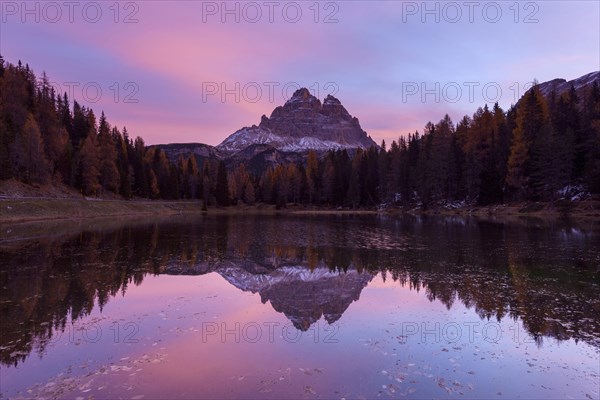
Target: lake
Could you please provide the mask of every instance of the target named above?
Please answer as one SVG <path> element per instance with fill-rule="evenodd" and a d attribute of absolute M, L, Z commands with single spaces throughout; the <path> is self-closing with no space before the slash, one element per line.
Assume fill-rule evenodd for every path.
<path fill-rule="evenodd" d="M 546 223 L 536 220 L 486 221 L 473 218 L 441 217 L 248 215 L 244 216 L 199 216 L 152 220 L 57 223 L 3 227 L 0 239 L 0 384 L 1 397 L 100 398 L 307 398 L 600 398 L 600 231 L 597 225 L 575 226 L 565 222 Z"/>

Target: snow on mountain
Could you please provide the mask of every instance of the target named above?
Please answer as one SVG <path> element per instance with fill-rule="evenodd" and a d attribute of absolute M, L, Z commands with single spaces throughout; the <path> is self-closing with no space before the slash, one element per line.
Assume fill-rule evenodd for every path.
<path fill-rule="evenodd" d="M 597 80 L 600 84 L 600 71 L 595 71 L 567 82 L 565 79 L 556 79 L 539 84 L 539 88 L 542 94 L 547 98 L 551 93 L 554 89 L 556 93 L 559 96 L 570 89 L 572 84 L 578 94 L 586 88 L 592 85 Z"/>
<path fill-rule="evenodd" d="M 270 302 L 275 311 L 282 313 L 291 321 L 296 328 L 305 331 L 322 317 L 330 324 L 338 320 L 350 305 L 353 302 L 358 300 L 362 291 L 376 275 L 367 271 L 360 272 L 351 268 L 344 272 L 331 270 L 322 261 L 312 268 L 292 261 L 275 268 L 271 262 L 261 263 L 247 259 L 235 261 L 214 259 L 192 265 L 175 261 L 168 263 L 162 267 L 161 273 L 176 275 L 202 275 L 210 273 L 217 273 L 233 286 L 245 292 L 259 293 L 262 303 Z"/>
<path fill-rule="evenodd" d="M 306 89 L 300 89 L 282 106 L 276 107 L 269 118 L 263 116 L 259 126 L 244 127 L 228 137 L 217 147 L 218 151 L 228 155 L 232 155 L 243 150 L 252 144 L 267 144 L 280 151 L 289 152 L 306 152 L 311 149 L 321 152 L 338 149 L 354 149 L 361 148 L 365 149 L 377 145 L 361 128 L 358 119 L 350 115 L 338 99 L 330 95 L 324 100 L 323 104 Z"/>
<path fill-rule="evenodd" d="M 230 283 L 241 290 L 255 293 L 259 292 L 269 286 L 280 284 L 284 282 L 300 281 L 306 282 L 339 277 L 340 273 L 332 271 L 328 268 L 322 267 L 311 270 L 303 266 L 286 266 L 278 268 L 268 274 L 253 274 L 244 269 L 234 266 L 227 266 L 218 270 L 218 273 L 226 279 Z M 350 271 L 347 273 L 356 273 L 356 271 Z"/>
<path fill-rule="evenodd" d="M 358 300 L 362 291 L 375 276 L 371 273 L 352 270 L 345 272 L 334 272 L 325 267 L 317 267 L 312 270 L 302 266 L 284 266 L 266 274 L 254 274 L 237 266 L 230 266 L 216 270 L 219 274 L 231 284 L 241 290 L 260 294 L 262 303 L 269 301 L 275 310 L 284 314 L 293 324 L 296 328 L 305 331 L 322 317 L 330 324 L 338 320 L 353 301 Z"/>

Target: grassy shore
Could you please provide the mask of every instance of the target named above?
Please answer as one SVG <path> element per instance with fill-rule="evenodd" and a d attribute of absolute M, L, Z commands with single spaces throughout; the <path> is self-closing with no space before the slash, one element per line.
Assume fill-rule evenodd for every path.
<path fill-rule="evenodd" d="M 465 207 L 454 209 L 413 209 L 395 208 L 383 210 L 328 208 L 320 208 L 288 205 L 286 209 L 278 210 L 272 205 L 259 204 L 254 206 L 241 205 L 224 208 L 211 207 L 204 212 L 200 201 L 177 201 L 119 200 L 72 198 L 13 198 L 15 199 L 0 199 L 0 223 L 7 223 L 67 219 L 88 219 L 100 217 L 151 217 L 198 214 L 218 215 L 275 214 L 311 215 L 351 215 L 384 214 L 398 215 L 407 213 L 425 215 L 465 216 L 504 218 L 532 217 L 546 219 L 558 219 L 562 218 L 600 220 L 600 202 L 594 200 L 572 203 L 524 203 L 483 207 Z"/>
<path fill-rule="evenodd" d="M 444 209 L 414 210 L 415 213 L 430 215 L 442 215 L 471 216 L 487 218 L 491 217 L 504 218 L 527 217 L 533 217 L 543 219 L 587 219 L 600 221 L 600 200 L 589 200 L 574 202 L 567 201 L 545 202 L 527 202 L 486 206 L 469 206 L 453 209 Z"/>
<path fill-rule="evenodd" d="M 72 199 L 40 199 L 28 198 L 26 199 L 12 199 L 0 201 L 0 221 L 5 223 L 41 220 L 66 219 L 83 219 L 107 216 L 150 215 L 163 215 L 174 214 L 186 211 L 196 210 L 200 211 L 200 206 L 196 204 L 181 202 L 124 201 Z"/>
<path fill-rule="evenodd" d="M 202 210 L 202 203 L 198 201 L 160 201 L 138 200 L 77 199 L 67 198 L 55 199 L 40 198 L 0 199 L 0 223 L 12 223 L 34 221 L 64 219 L 87 219 L 101 217 L 109 217 L 162 216 L 196 214 L 244 214 L 248 213 L 263 214 L 274 214 L 278 212 L 274 206 L 267 205 L 247 206 L 236 206 L 224 208 L 210 207 L 208 211 Z"/>

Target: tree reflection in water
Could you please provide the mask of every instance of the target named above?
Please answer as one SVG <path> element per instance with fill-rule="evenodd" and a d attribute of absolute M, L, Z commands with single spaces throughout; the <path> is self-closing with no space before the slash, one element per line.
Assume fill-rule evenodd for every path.
<path fill-rule="evenodd" d="M 34 351 L 42 355 L 55 330 L 63 330 L 67 323 L 88 315 L 96 304 L 100 309 L 117 294 L 126 294 L 129 285 L 140 285 L 148 274 L 200 275 L 215 271 L 239 289 L 259 293 L 264 304 L 269 301 L 277 312 L 284 313 L 297 329 L 306 330 L 323 316 L 330 324 L 338 319 L 378 272 L 385 279 L 416 290 L 424 290 L 429 300 L 442 302 L 449 310 L 457 300 L 475 310 L 482 319 L 520 318 L 528 332 L 541 344 L 544 336 L 562 340 L 573 338 L 600 347 L 600 242 L 596 230 L 581 230 L 560 224 L 540 226 L 534 223 L 505 224 L 474 219 L 358 216 L 306 217 L 278 216 L 208 217 L 164 220 L 89 227 L 48 227 L 45 233 L 36 232 L 35 238 L 14 240 L 4 237 L 0 243 L 0 362 L 4 365 L 16 365 Z"/>

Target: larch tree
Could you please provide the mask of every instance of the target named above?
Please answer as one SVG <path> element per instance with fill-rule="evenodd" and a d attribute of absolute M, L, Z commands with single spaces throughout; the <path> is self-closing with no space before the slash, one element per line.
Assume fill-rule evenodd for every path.
<path fill-rule="evenodd" d="M 537 84 L 525 94 L 518 107 L 516 121 L 517 125 L 513 133 L 513 138 L 510 155 L 508 161 L 506 182 L 510 190 L 519 198 L 530 198 L 533 194 L 533 189 L 536 185 L 532 180 L 532 165 L 533 155 L 531 150 L 539 134 L 547 127 L 548 121 L 548 116 L 546 104 Z"/>
<path fill-rule="evenodd" d="M 226 207 L 230 205 L 230 199 L 228 183 L 228 176 L 225 164 L 223 161 L 220 161 L 218 166 L 217 175 L 217 179 L 215 189 L 215 195 L 217 203 L 220 206 Z"/>
<path fill-rule="evenodd" d="M 100 182 L 104 190 L 109 191 L 114 193 L 118 193 L 120 186 L 120 177 L 119 170 L 117 167 L 117 150 L 116 145 L 110 132 L 111 130 L 110 126 L 105 116 L 103 111 L 100 118 L 98 133 L 99 156 L 100 164 L 99 168 L 100 176 Z"/>
<path fill-rule="evenodd" d="M 12 145 L 11 158 L 13 167 L 16 175 L 21 178 L 27 183 L 46 183 L 49 175 L 49 163 L 46 158 L 44 150 L 44 145 L 40 130 L 36 121 L 32 114 L 29 114 L 22 129 L 18 132 Z"/>
<path fill-rule="evenodd" d="M 101 188 L 100 179 L 100 165 L 99 152 L 96 135 L 94 133 L 90 133 L 83 141 L 79 153 L 79 164 L 81 179 L 82 192 L 87 195 L 96 195 Z"/>
<path fill-rule="evenodd" d="M 306 173 L 307 188 L 308 194 L 308 200 L 310 204 L 314 204 L 317 198 L 317 193 L 319 181 L 319 162 L 317 154 L 313 149 L 308 153 L 305 173 Z"/>

